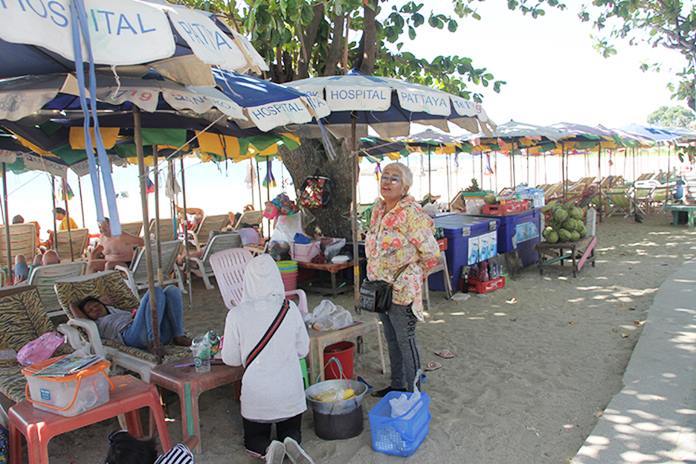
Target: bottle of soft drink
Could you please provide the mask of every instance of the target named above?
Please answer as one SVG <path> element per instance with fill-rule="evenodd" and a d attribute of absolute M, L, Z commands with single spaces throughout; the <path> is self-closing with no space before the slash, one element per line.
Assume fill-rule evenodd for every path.
<path fill-rule="evenodd" d="M 489 262 L 485 261 L 480 263 L 479 276 L 479 280 L 482 282 L 487 282 L 489 279 L 488 267 L 488 263 Z"/>

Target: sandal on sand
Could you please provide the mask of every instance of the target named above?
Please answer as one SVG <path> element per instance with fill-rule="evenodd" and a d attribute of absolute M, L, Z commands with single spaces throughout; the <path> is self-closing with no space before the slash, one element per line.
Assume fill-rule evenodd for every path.
<path fill-rule="evenodd" d="M 442 351 L 438 351 L 434 352 L 434 354 L 444 359 L 451 359 L 457 356 L 452 352 L 448 350 L 440 350 Z"/>
<path fill-rule="evenodd" d="M 424 368 L 424 371 L 429 372 L 431 372 L 439 369 L 442 368 L 442 364 L 436 361 L 429 361 Z"/>
<path fill-rule="evenodd" d="M 282 464 L 286 453 L 286 449 L 284 444 L 278 441 L 274 440 L 269 446 L 266 453 L 265 458 L 265 464 Z"/>

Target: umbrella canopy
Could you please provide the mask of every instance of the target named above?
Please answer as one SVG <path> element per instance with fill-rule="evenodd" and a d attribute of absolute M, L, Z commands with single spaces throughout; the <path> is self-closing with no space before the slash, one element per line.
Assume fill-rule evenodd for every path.
<path fill-rule="evenodd" d="M 449 121 L 473 133 L 493 131 L 494 125 L 481 105 L 451 94 L 417 84 L 391 78 L 364 75 L 354 70 L 343 76 L 317 77 L 291 82 L 287 85 L 317 97 L 318 111 L 326 105 L 331 114 L 325 118 L 329 130 L 340 138 L 350 137 L 352 120 L 356 118 L 356 137 L 364 137 L 368 135 L 368 126 L 374 129 L 380 137 L 389 138 L 409 135 L 411 122 L 432 126 L 447 132 Z"/>
<path fill-rule="evenodd" d="M 73 46 L 73 31 L 74 27 L 89 28 L 89 41 L 94 44 L 94 63 L 99 66 L 117 66 L 144 65 L 153 66 L 172 79 L 184 83 L 212 83 L 209 66 L 221 66 L 227 69 L 242 72 L 268 70 L 268 66 L 245 37 L 227 27 L 221 20 L 210 13 L 155 1 L 121 0 L 117 2 L 101 0 L 53 0 L 49 2 L 0 2 L 0 56 L 4 57 L 0 65 L 0 78 L 32 74 L 46 74 L 74 70 L 75 52 Z M 81 40 L 84 49 L 86 40 L 83 34 Z M 78 11 L 83 14 L 80 22 Z"/>

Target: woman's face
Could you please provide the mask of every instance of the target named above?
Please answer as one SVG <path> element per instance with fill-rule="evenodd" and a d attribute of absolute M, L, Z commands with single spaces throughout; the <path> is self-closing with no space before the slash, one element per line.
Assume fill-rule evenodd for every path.
<path fill-rule="evenodd" d="M 387 167 L 384 171 L 380 181 L 380 192 L 383 199 L 388 202 L 399 201 L 406 193 L 406 188 L 403 182 L 402 176 L 399 170 L 395 169 L 391 169 Z"/>

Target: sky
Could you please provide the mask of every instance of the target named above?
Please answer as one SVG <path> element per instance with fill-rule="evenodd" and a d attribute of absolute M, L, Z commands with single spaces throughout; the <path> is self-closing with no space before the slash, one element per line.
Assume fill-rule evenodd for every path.
<path fill-rule="evenodd" d="M 519 121 L 538 124 L 547 124 L 563 121 L 618 127 L 632 122 L 645 123 L 648 114 L 662 105 L 672 104 L 666 85 L 679 67 L 678 55 L 662 48 L 654 50 L 646 46 L 632 47 L 617 42 L 618 54 L 607 60 L 594 50 L 591 25 L 576 18 L 581 3 L 576 0 L 566 0 L 567 11 L 548 9 L 546 16 L 536 19 L 508 10 L 504 0 L 488 0 L 477 5 L 482 21 L 462 20 L 455 34 L 423 27 L 414 42 L 407 42 L 405 48 L 427 59 L 438 55 L 455 54 L 472 57 L 476 66 L 485 66 L 499 79 L 508 81 L 499 95 L 488 89 L 483 89 L 485 110 L 496 123 L 503 123 L 512 118 Z M 188 206 L 203 207 L 209 215 L 238 210 L 251 201 L 250 189 L 245 180 L 249 166 L 245 163 L 224 165 L 202 164 L 197 160 L 186 160 Z M 8 176 L 10 215 L 21 214 L 28 220 L 40 220 L 44 233 L 51 225 L 51 193 L 48 175 L 36 172 Z M 128 196 L 118 200 L 122 222 L 138 221 L 141 217 L 138 186 L 137 169 L 133 166 L 114 169 L 116 192 L 123 192 Z M 94 203 L 87 178 L 83 178 L 86 223 L 95 230 Z M 283 178 L 288 191 L 287 174 L 276 161 L 272 169 L 279 186 L 271 191 L 272 197 L 280 191 Z M 662 73 L 642 72 L 639 68 L 641 63 L 657 60 L 664 62 Z M 80 204 L 77 196 L 69 203 L 74 216 L 81 225 Z M 424 0 L 427 9 L 449 3 L 444 0 Z M 68 182 L 77 194 L 77 177 L 70 173 Z M 169 217 L 166 200 L 162 194 L 163 217 Z M 365 184 L 365 198 L 373 189 Z M 261 177 L 266 175 L 265 165 L 261 167 Z M 462 174 L 462 178 L 469 180 L 470 175 Z"/>

